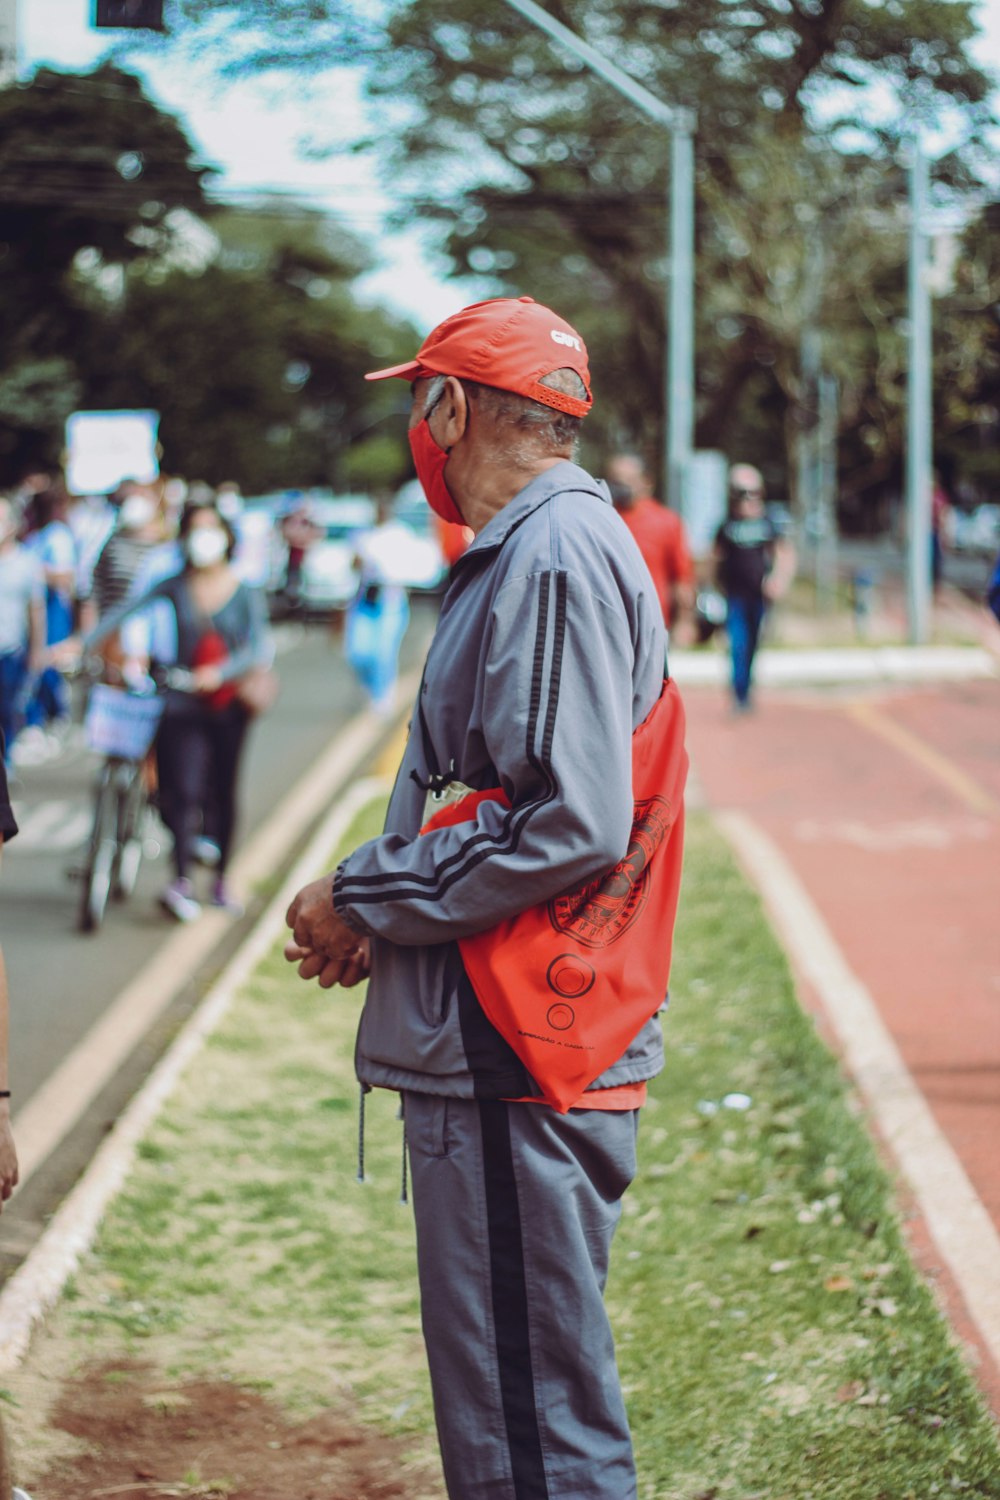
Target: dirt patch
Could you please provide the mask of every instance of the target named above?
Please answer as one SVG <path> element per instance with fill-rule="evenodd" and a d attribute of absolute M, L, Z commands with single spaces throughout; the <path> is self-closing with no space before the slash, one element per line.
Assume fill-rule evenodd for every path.
<path fill-rule="evenodd" d="M 58 1462 L 31 1487 L 48 1500 L 150 1500 L 177 1496 L 192 1500 L 426 1500 L 434 1487 L 423 1475 L 403 1474 L 404 1446 L 331 1410 L 298 1425 L 265 1396 L 225 1381 L 165 1382 L 153 1367 L 128 1361 L 90 1366 L 67 1383 L 52 1413 L 52 1423 L 87 1447 L 71 1460 Z"/>

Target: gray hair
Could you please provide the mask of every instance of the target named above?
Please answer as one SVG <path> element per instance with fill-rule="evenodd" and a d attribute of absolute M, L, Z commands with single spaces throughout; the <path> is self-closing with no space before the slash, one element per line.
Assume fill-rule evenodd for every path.
<path fill-rule="evenodd" d="M 582 419 L 532 399 L 488 385 L 463 379 L 462 384 L 471 401 L 506 431 L 502 451 L 505 458 L 524 467 L 538 457 L 539 447 L 546 455 L 561 456 L 569 448 L 571 457 L 575 457 Z M 583 380 L 575 370 L 563 368 L 542 377 L 539 383 L 563 394 L 585 401 L 587 393 Z M 442 397 L 445 389 L 446 377 L 436 373 L 430 380 L 424 406 L 425 415 L 429 415 Z"/>

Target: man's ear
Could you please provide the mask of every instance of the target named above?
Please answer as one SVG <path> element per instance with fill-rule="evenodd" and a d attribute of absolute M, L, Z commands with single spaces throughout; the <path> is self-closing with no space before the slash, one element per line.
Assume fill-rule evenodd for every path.
<path fill-rule="evenodd" d="M 449 375 L 446 379 L 445 390 L 436 406 L 431 418 L 435 440 L 448 451 L 459 442 L 466 432 L 469 418 L 469 408 L 467 396 L 460 380 Z"/>

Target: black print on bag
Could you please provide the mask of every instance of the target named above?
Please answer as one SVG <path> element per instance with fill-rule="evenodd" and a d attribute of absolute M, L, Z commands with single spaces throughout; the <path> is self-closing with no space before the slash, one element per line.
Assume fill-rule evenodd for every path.
<path fill-rule="evenodd" d="M 674 821 L 670 802 L 659 796 L 635 804 L 631 838 L 625 857 L 609 872 L 575 891 L 553 899 L 548 906 L 550 920 L 555 929 L 572 937 L 582 945 L 593 948 L 605 947 L 616 941 L 636 920 L 647 899 L 649 882 L 649 866 L 656 850 L 667 836 Z"/>
<path fill-rule="evenodd" d="M 549 964 L 546 975 L 548 986 L 563 998 L 576 999 L 586 994 L 595 985 L 596 973 L 589 963 L 573 954 L 566 953 L 559 955 Z"/>

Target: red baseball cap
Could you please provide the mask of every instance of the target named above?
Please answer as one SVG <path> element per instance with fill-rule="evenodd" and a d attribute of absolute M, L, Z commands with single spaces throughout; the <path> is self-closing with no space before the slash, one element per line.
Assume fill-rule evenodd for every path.
<path fill-rule="evenodd" d="M 564 319 L 529 297 L 494 299 L 470 305 L 440 323 L 428 336 L 412 361 L 366 374 L 367 381 L 395 377 L 411 380 L 435 374 L 450 375 L 509 391 L 578 417 L 586 416 L 592 405 L 586 347 L 580 335 Z M 562 393 L 540 383 L 543 376 L 567 367 L 580 375 L 587 393 L 585 400 Z"/>

